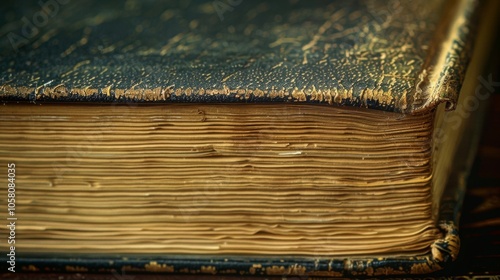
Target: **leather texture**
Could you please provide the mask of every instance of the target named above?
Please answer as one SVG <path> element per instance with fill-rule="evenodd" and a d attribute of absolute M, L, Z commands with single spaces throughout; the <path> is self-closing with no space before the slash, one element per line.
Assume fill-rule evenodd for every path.
<path fill-rule="evenodd" d="M 432 110 L 439 103 L 448 101 L 450 109 L 455 105 L 470 54 L 471 25 L 476 5 L 474 0 L 452 1 L 382 1 L 374 0 L 352 1 L 258 1 L 227 0 L 205 1 L 78 1 L 48 0 L 49 5 L 41 6 L 35 2 L 22 9 L 13 7 L 3 15 L 0 72 L 0 101 L 61 102 L 143 102 L 151 103 L 180 102 L 246 103 L 251 102 L 304 102 L 343 105 L 410 113 Z"/>

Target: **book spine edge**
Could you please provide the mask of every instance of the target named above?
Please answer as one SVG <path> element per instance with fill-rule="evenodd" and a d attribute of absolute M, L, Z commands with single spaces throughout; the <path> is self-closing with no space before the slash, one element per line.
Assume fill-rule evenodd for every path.
<path fill-rule="evenodd" d="M 446 110 L 453 110 L 456 106 L 461 88 L 470 59 L 472 55 L 473 46 L 477 25 L 479 5 L 479 1 L 475 0 L 458 0 L 445 3 L 443 18 L 436 30 L 433 42 L 429 48 L 428 56 L 416 78 L 415 88 L 407 93 L 407 100 L 409 100 L 408 113 L 417 114 L 427 112 L 433 109 L 439 104 L 445 102 L 446 104 Z"/>

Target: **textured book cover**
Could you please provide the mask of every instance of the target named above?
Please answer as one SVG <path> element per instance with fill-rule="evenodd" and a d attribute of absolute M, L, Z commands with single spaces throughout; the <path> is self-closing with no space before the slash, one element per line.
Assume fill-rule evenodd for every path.
<path fill-rule="evenodd" d="M 29 5 L 3 3 L 0 75 L 0 162 L 4 171 L 1 218 L 9 225 L 2 230 L 2 269 L 9 271 L 119 273 L 156 273 L 332 276 L 369 276 L 428 273 L 442 268 L 457 257 L 460 245 L 457 224 L 462 192 L 471 156 L 464 152 L 474 146 L 471 123 L 479 121 L 479 109 L 470 110 L 472 102 L 480 101 L 475 81 L 485 66 L 497 4 L 492 1 L 232 1 L 96 1 L 76 2 L 51 0 Z"/>

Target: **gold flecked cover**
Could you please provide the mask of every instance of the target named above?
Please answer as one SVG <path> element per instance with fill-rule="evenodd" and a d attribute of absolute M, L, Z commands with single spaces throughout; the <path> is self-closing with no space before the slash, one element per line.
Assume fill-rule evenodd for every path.
<path fill-rule="evenodd" d="M 123 102 L 127 101 L 155 103 L 176 102 L 308 102 L 363 107 L 399 112 L 414 113 L 431 110 L 439 103 L 447 101 L 449 109 L 455 106 L 470 55 L 473 18 L 477 5 L 476 0 L 438 1 L 250 1 L 174 1 L 162 2 L 144 1 L 136 2 L 88 1 L 77 3 L 61 0 L 55 8 L 47 7 L 47 24 L 41 24 L 34 7 L 30 17 L 3 25 L 2 58 L 0 65 L 0 100 L 6 102 L 14 101 L 45 102 Z M 18 5 L 19 19 L 23 14 L 22 5 Z"/>

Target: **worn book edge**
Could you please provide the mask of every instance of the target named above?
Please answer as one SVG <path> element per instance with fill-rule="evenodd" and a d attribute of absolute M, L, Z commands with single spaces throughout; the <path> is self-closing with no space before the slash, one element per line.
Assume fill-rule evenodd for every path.
<path fill-rule="evenodd" d="M 472 0 L 449 1 L 458 3 L 447 5 L 450 9 L 446 11 L 441 22 L 436 31 L 428 55 L 420 72 L 416 83 L 414 92 L 409 92 L 407 98 L 411 106 L 408 107 L 410 113 L 415 114 L 425 112 L 433 109 L 440 103 L 446 102 L 446 109 L 451 110 L 455 109 L 468 65 L 472 54 L 475 17 L 477 17 L 478 3 Z"/>

